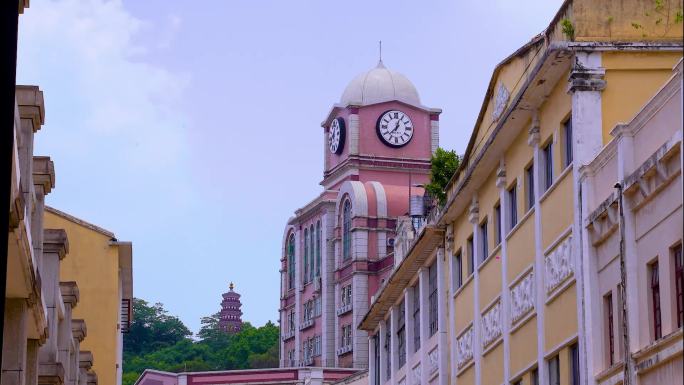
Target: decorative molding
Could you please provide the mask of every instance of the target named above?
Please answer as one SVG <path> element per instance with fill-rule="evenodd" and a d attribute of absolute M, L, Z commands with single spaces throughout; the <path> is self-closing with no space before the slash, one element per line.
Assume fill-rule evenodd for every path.
<path fill-rule="evenodd" d="M 604 80 L 605 70 L 602 68 L 589 68 L 585 67 L 577 61 L 570 74 L 569 81 L 568 92 L 573 93 L 579 91 L 602 91 L 606 86 L 606 81 Z"/>
<path fill-rule="evenodd" d="M 459 336 L 456 341 L 456 352 L 457 368 L 460 369 L 464 367 L 468 362 L 472 360 L 473 356 L 472 341 L 473 343 L 473 328 L 471 324 L 468 329 Z"/>
<path fill-rule="evenodd" d="M 478 224 L 479 220 L 479 204 L 475 196 L 473 199 L 471 205 L 469 209 L 469 216 L 468 218 L 470 223 L 474 224 Z"/>
<path fill-rule="evenodd" d="M 527 314 L 534 309 L 535 305 L 536 292 L 535 287 L 534 271 L 530 271 L 524 278 L 520 279 L 516 285 L 511 288 L 510 293 L 510 325 L 514 325 L 519 321 Z"/>
<path fill-rule="evenodd" d="M 494 122 L 498 121 L 505 109 L 507 103 L 509 99 L 510 93 L 506 87 L 503 82 L 500 82 L 498 86 L 496 95 L 494 101 L 494 107 L 492 113 L 492 118 Z"/>
<path fill-rule="evenodd" d="M 506 184 L 506 171 L 505 166 L 502 162 L 497 170 L 496 179 L 496 184 L 497 188 L 505 188 Z"/>
<path fill-rule="evenodd" d="M 501 300 L 496 300 L 498 301 L 484 313 L 481 318 L 482 342 L 482 348 L 484 349 L 499 338 L 502 334 L 502 327 L 501 316 L 502 318 Z"/>
<path fill-rule="evenodd" d="M 530 147 L 533 147 L 539 144 L 540 140 L 540 122 L 538 116 L 538 112 L 535 110 L 533 113 L 532 121 L 529 129 L 528 130 L 528 138 L 527 142 Z"/>
<path fill-rule="evenodd" d="M 556 247 L 545 259 L 545 273 L 546 293 L 549 295 L 573 274 L 572 249 L 572 236 L 568 236 L 565 240 Z"/>

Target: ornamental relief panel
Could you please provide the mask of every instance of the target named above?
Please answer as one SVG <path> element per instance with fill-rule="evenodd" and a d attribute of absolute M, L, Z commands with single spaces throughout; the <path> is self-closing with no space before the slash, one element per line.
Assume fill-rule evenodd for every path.
<path fill-rule="evenodd" d="M 472 340 L 473 342 L 473 329 L 472 324 L 461 336 L 457 338 L 456 344 L 456 352 L 457 366 L 459 370 L 466 365 L 473 357 Z"/>
<path fill-rule="evenodd" d="M 501 309 L 501 301 L 499 300 L 496 304 L 489 308 L 487 312 L 482 315 L 481 319 L 482 341 L 482 347 L 484 348 L 488 346 L 502 335 L 501 318 L 502 314 Z"/>
<path fill-rule="evenodd" d="M 438 368 L 439 353 L 437 348 L 434 349 L 428 353 L 428 357 L 430 365 L 430 373 L 431 373 L 435 372 Z"/>
<path fill-rule="evenodd" d="M 511 288 L 510 295 L 510 324 L 513 325 L 523 318 L 527 314 L 534 309 L 535 303 L 535 297 L 536 289 L 535 291 L 534 271 L 531 271 L 513 287 Z"/>
<path fill-rule="evenodd" d="M 550 294 L 570 277 L 573 273 L 572 242 L 572 237 L 568 236 L 565 240 L 554 249 L 545 259 L 545 283 L 547 295 Z"/>
<path fill-rule="evenodd" d="M 421 367 L 422 366 L 418 365 L 413 368 L 412 369 L 412 382 L 410 382 L 414 385 L 419 385 L 421 382 Z"/>

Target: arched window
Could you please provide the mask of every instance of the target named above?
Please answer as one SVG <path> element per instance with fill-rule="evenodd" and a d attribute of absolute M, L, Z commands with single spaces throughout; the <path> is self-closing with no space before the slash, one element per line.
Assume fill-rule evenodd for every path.
<path fill-rule="evenodd" d="M 288 274 L 288 289 L 293 289 L 295 286 L 295 237 L 292 233 L 288 241 L 287 252 Z"/>
<path fill-rule="evenodd" d="M 343 260 L 348 260 L 351 256 L 351 204 L 349 200 L 345 200 L 343 207 L 343 231 L 342 235 L 343 247 Z"/>
<path fill-rule="evenodd" d="M 307 284 L 309 277 L 309 233 L 308 229 L 305 228 L 304 233 L 304 250 L 303 265 L 304 269 L 303 282 Z"/>
<path fill-rule="evenodd" d="M 312 281 L 314 276 L 315 266 L 315 253 L 315 240 L 314 225 L 312 224 L 309 231 L 310 235 L 310 244 L 309 251 L 310 249 L 309 270 L 309 280 Z"/>
<path fill-rule="evenodd" d="M 321 272 L 321 223 L 319 220 L 316 225 L 316 239 L 315 243 L 316 253 L 316 276 L 320 276 Z"/>

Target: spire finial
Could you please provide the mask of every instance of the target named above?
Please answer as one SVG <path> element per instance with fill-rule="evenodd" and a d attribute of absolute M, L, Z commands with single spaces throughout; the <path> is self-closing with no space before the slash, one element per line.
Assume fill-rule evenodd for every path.
<path fill-rule="evenodd" d="M 234 288 L 234 283 L 232 282 L 230 282 L 229 287 L 229 288 L 232 292 Z"/>
<path fill-rule="evenodd" d="M 380 39 L 379 44 L 379 63 L 382 63 L 382 42 Z"/>

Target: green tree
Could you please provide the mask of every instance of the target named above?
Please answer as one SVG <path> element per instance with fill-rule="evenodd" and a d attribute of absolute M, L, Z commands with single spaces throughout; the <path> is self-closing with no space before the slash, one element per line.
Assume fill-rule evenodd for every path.
<path fill-rule="evenodd" d="M 456 154 L 453 150 L 448 151 L 438 147 L 431 159 L 430 183 L 425 186 L 426 191 L 441 205 L 446 204 L 446 188 L 448 183 L 460 165 L 461 157 Z"/>
<path fill-rule="evenodd" d="M 124 354 L 133 354 L 140 355 L 173 345 L 187 338 L 192 335 L 191 331 L 183 324 L 178 317 L 169 315 L 160 302 L 152 305 L 141 299 L 133 298 L 133 318 L 128 333 L 124 334 Z"/>

